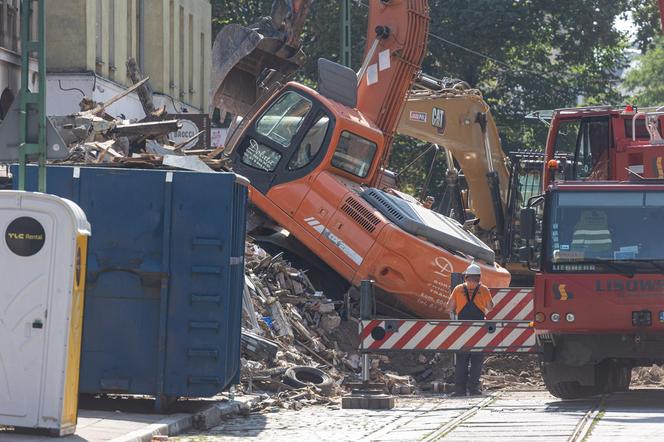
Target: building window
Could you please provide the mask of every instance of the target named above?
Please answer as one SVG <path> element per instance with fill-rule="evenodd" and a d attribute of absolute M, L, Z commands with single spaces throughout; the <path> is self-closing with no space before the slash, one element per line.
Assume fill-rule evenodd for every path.
<path fill-rule="evenodd" d="M 115 0 L 109 0 L 109 57 L 108 55 L 109 63 L 109 77 L 113 80 L 115 73 L 116 69 L 115 52 L 115 34 L 116 36 L 115 27 Z"/>
<path fill-rule="evenodd" d="M 191 13 L 189 16 L 189 30 L 188 34 L 189 44 L 189 52 L 188 56 L 189 64 L 188 86 L 189 98 L 189 103 L 193 103 L 193 99 L 195 91 L 194 88 L 194 35 L 193 27 L 193 16 Z"/>
<path fill-rule="evenodd" d="M 96 45 L 95 54 L 96 70 L 97 74 L 101 74 L 101 69 L 103 62 L 103 35 L 102 31 L 103 9 L 102 0 L 96 0 L 96 10 L 95 29 Z"/>
<path fill-rule="evenodd" d="M 174 89 L 176 84 L 175 73 L 175 33 L 175 0 L 170 0 L 169 9 L 169 23 L 170 25 L 168 29 L 169 33 L 169 89 Z"/>
<path fill-rule="evenodd" d="M 184 8 L 180 5 L 179 12 L 179 79 L 179 98 L 183 101 L 185 94 L 185 50 L 185 17 Z"/>

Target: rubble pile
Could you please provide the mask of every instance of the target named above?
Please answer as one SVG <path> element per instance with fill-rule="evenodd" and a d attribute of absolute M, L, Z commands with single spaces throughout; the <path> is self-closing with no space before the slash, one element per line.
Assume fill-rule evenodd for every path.
<path fill-rule="evenodd" d="M 490 390 L 507 388 L 517 386 L 522 389 L 524 386 L 537 387 L 541 387 L 544 385 L 541 377 L 537 355 L 496 354 L 486 357 L 484 367 L 485 371 L 482 377 L 482 382 L 485 389 Z"/>
<path fill-rule="evenodd" d="M 304 271 L 293 268 L 280 254 L 272 256 L 253 242 L 246 242 L 246 270 L 243 303 L 243 339 L 242 382 L 247 392 L 256 390 L 275 393 L 260 403 L 264 407 L 277 406 L 287 408 L 300 408 L 304 405 L 325 403 L 342 392 L 341 385 L 347 375 L 356 373 L 360 368 L 358 355 L 350 355 L 340 349 L 339 343 L 331 337 L 332 332 L 342 323 L 338 310 L 342 303 L 330 300 L 320 291 L 316 290 Z"/>
<path fill-rule="evenodd" d="M 648 367 L 637 367 L 632 370 L 632 379 L 631 386 L 647 386 L 660 385 L 664 384 L 664 369 L 658 365 L 653 365 Z"/>

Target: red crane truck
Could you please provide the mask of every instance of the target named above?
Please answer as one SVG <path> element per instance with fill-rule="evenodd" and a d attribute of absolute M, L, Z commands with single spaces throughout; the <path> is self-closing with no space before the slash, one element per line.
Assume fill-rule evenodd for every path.
<path fill-rule="evenodd" d="M 548 390 L 555 396 L 568 399 L 603 392 L 626 390 L 630 384 L 632 367 L 664 362 L 664 248 L 661 241 L 661 227 L 664 222 L 664 180 L 638 180 L 630 182 L 562 182 L 552 184 L 543 196 L 534 200 L 532 204 L 543 204 L 542 246 L 534 285 L 534 326 L 542 362 L 543 377 Z M 523 237 L 532 239 L 535 227 L 533 208 L 522 211 Z"/>

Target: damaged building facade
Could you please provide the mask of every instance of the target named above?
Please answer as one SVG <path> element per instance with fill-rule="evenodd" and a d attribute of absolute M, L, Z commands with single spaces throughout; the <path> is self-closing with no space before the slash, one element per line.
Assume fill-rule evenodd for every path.
<path fill-rule="evenodd" d="M 0 0 L 0 120 L 4 119 L 14 98 L 18 95 L 21 82 L 21 53 L 20 30 L 21 15 L 20 0 Z M 38 89 L 37 72 L 37 60 L 32 60 L 30 64 L 30 70 L 29 83 L 32 90 Z M 32 9 L 29 13 L 33 22 L 37 18 Z"/>
<path fill-rule="evenodd" d="M 154 95 L 155 107 L 165 106 L 168 113 L 208 113 L 210 79 L 211 25 L 211 6 L 208 0 L 47 0 L 46 12 L 47 96 L 47 115 L 65 115 L 78 112 L 81 99 L 85 96 L 97 102 L 103 102 L 116 95 L 132 84 L 125 65 L 128 58 L 135 58 L 144 76 L 149 76 Z M 136 95 L 130 95 L 126 99 L 111 106 L 106 110 L 111 116 L 129 119 L 139 119 L 146 116 Z"/>

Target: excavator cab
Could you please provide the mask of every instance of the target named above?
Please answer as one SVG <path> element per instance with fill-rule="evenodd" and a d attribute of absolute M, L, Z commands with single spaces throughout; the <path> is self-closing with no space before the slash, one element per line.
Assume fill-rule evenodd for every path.
<path fill-rule="evenodd" d="M 377 162 L 379 145 L 383 144 L 382 132 L 345 118 L 348 114 L 357 112 L 329 99 L 316 92 L 296 83 L 290 83 L 265 106 L 263 111 L 247 127 L 235 146 L 231 147 L 234 170 L 250 179 L 253 187 L 265 195 L 273 188 L 304 178 L 315 172 L 326 170 L 351 182 L 362 184 L 366 182 Z"/>
<path fill-rule="evenodd" d="M 212 105 L 220 109 L 222 121 L 227 113 L 237 116 L 245 116 L 271 82 L 286 80 L 304 64 L 305 56 L 301 48 L 300 36 L 309 8 L 310 0 L 274 0 L 270 16 L 261 18 L 258 22 L 247 27 L 236 24 L 226 25 L 215 38 L 212 53 Z"/>

